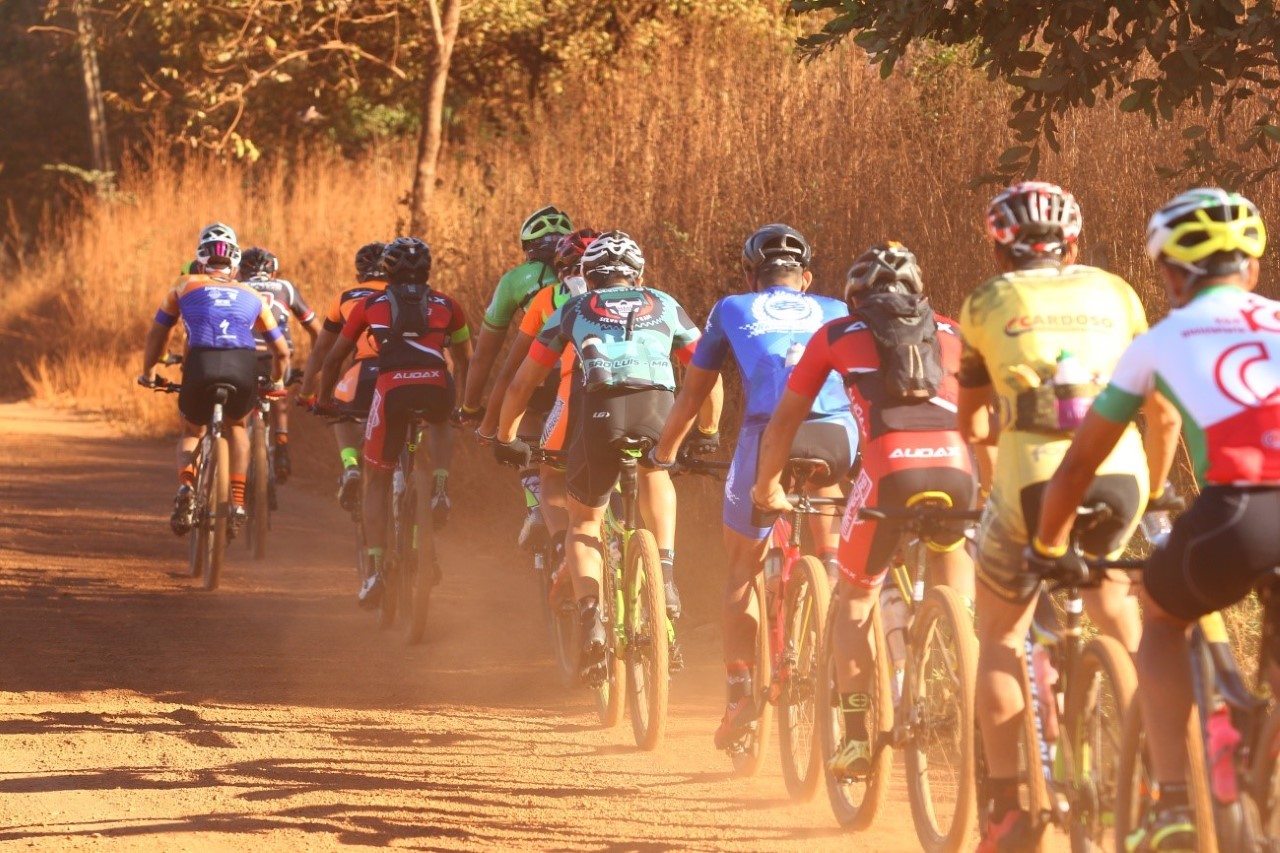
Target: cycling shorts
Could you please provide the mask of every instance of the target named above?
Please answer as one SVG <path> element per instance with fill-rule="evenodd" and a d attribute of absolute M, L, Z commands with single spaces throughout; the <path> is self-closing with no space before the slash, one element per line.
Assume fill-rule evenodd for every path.
<path fill-rule="evenodd" d="M 249 414 L 257 398 L 257 357 L 254 349 L 227 349 L 193 348 L 184 356 L 182 386 L 178 399 L 179 410 L 189 423 L 205 426 L 211 418 L 214 403 L 213 388 L 214 384 L 227 384 L 234 388 L 225 405 L 223 415 L 226 421 L 239 421 Z"/>
<path fill-rule="evenodd" d="M 1146 591 L 1157 604 L 1170 615 L 1190 621 L 1239 601 L 1261 580 L 1280 564 L 1280 538 L 1275 535 L 1276 520 L 1280 517 L 1280 487 L 1261 487 L 1207 486 L 1189 509 L 1176 519 L 1167 543 L 1149 559 L 1143 577 Z"/>
<path fill-rule="evenodd" d="M 848 582 L 865 589 L 874 589 L 883 581 L 901 537 L 901 523 L 860 519 L 857 512 L 864 506 L 878 508 L 902 508 L 910 506 L 923 495 L 945 497 L 952 508 L 967 509 L 972 506 L 976 485 L 971 456 L 967 446 L 956 431 L 897 431 L 883 434 L 865 445 L 862 451 L 862 466 L 854 483 L 841 526 L 839 554 L 842 575 Z M 960 548 L 965 540 L 963 524 L 958 523 L 944 535 L 940 535 L 928 544 L 932 550 L 945 552 Z"/>
<path fill-rule="evenodd" d="M 370 410 L 378 377 L 378 367 L 376 358 L 358 360 L 351 365 L 335 387 L 333 396 L 341 413 L 346 416 L 359 419 L 366 418 Z"/>
<path fill-rule="evenodd" d="M 544 450 L 558 453 L 563 452 L 569 423 L 568 402 L 572 381 L 572 373 L 561 376 L 556 400 L 546 418 L 541 437 L 541 446 Z M 563 461 L 550 463 L 555 467 L 564 468 Z"/>
<path fill-rule="evenodd" d="M 656 444 L 674 402 L 674 393 L 662 387 L 628 388 L 611 388 L 604 392 L 588 393 L 575 382 L 571 397 L 568 453 L 566 467 L 566 483 L 568 495 L 588 507 L 604 507 L 621 471 L 619 452 L 613 448 L 613 442 L 624 437 L 646 438 Z"/>
<path fill-rule="evenodd" d="M 453 409 L 455 396 L 453 380 L 446 367 L 442 365 L 434 367 L 401 368 L 381 371 L 377 380 L 366 424 L 364 454 L 366 464 L 387 471 L 393 470 L 406 440 L 409 422 L 417 412 L 429 423 L 446 423 Z"/>
<path fill-rule="evenodd" d="M 759 541 L 767 537 L 776 518 L 774 514 L 762 513 L 754 507 L 750 494 L 757 473 L 760 443 L 766 424 L 744 424 L 739 433 L 733 459 L 726 479 L 723 524 L 742 536 Z M 820 459 L 827 461 L 831 477 L 817 486 L 834 485 L 846 476 L 856 454 L 858 429 L 850 413 L 841 415 L 807 420 L 800 425 L 792 444 L 791 456 Z"/>
<path fill-rule="evenodd" d="M 1015 507 L 1011 512 L 1004 509 L 1006 503 L 993 494 L 985 509 L 977 542 L 976 576 L 994 593 L 1009 602 L 1020 603 L 1028 601 L 1039 590 L 1039 579 L 1027 573 L 1023 552 L 1030 540 L 1023 519 L 1038 520 L 1046 481 L 1027 485 L 1020 490 Z M 1079 545 L 1086 555 L 1101 557 L 1111 555 L 1123 549 L 1136 526 L 1147 499 L 1147 482 L 1128 472 L 1097 475 L 1081 502 L 1083 506 L 1104 503 L 1111 509 L 1111 518 L 1079 534 Z"/>

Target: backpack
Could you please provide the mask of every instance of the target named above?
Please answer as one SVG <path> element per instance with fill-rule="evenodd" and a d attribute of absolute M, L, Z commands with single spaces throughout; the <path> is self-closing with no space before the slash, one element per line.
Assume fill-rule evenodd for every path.
<path fill-rule="evenodd" d="M 395 341 L 420 338 L 427 333 L 428 306 L 426 297 L 429 289 L 426 285 L 390 285 L 385 290 L 390 307 L 391 321 L 388 331 L 389 339 Z"/>
<path fill-rule="evenodd" d="M 855 310 L 872 334 L 879 352 L 881 367 L 879 374 L 890 401 L 901 404 L 929 401 L 937 394 L 944 376 L 935 315 L 927 299 L 918 295 L 895 292 L 882 292 L 869 295 Z"/>

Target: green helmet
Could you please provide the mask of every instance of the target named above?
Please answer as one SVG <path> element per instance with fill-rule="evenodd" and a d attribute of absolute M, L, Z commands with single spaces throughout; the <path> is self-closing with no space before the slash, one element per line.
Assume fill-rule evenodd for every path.
<path fill-rule="evenodd" d="M 527 248 L 528 244 L 551 235 L 556 239 L 573 231 L 573 227 L 568 215 L 554 206 L 546 206 L 532 213 L 524 222 L 521 227 L 520 237 L 522 244 Z"/>

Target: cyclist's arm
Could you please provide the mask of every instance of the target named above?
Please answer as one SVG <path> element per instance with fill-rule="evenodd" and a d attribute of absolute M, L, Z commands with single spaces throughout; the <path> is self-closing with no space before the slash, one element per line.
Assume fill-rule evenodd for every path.
<path fill-rule="evenodd" d="M 1144 434 L 1144 447 L 1148 463 L 1150 478 L 1150 495 L 1159 495 L 1167 482 L 1177 448 L 1182 422 L 1180 412 L 1165 396 L 1154 391 L 1146 400 L 1142 409 L 1146 426 Z"/>
<path fill-rule="evenodd" d="M 284 380 L 290 360 L 291 354 L 287 342 L 282 335 L 269 340 L 269 346 L 273 361 L 271 375 L 273 383 L 280 383 Z"/>
<path fill-rule="evenodd" d="M 472 411 L 477 410 L 482 403 L 485 384 L 505 340 L 507 328 L 493 329 L 487 323 L 482 326 L 477 341 L 463 397 L 463 407 Z"/>
<path fill-rule="evenodd" d="M 174 327 L 157 320 L 148 331 L 144 347 L 142 377 L 150 378 L 154 376 L 155 369 L 167 347 Z"/>
<path fill-rule="evenodd" d="M 299 322 L 300 326 L 307 332 L 310 342 L 314 345 L 321 328 L 320 320 L 312 309 L 308 306 L 296 284 L 291 284 L 291 292 L 290 311 Z"/>
<path fill-rule="evenodd" d="M 304 398 L 316 393 L 319 386 L 319 372 L 328 354 L 338 339 L 339 333 L 323 326 L 316 337 L 305 364 L 302 385 L 299 396 Z"/>
<path fill-rule="evenodd" d="M 332 399 L 333 391 L 341 374 L 343 365 L 346 359 L 354 350 L 356 345 L 354 340 L 341 336 L 335 342 L 324 358 L 321 366 L 318 387 L 318 399 L 321 404 L 328 404 Z"/>
<path fill-rule="evenodd" d="M 533 350 L 523 362 L 515 374 L 503 400 L 496 434 L 496 438 L 502 442 L 510 442 L 516 438 L 520 421 L 536 388 L 540 386 L 555 365 L 560 354 L 541 346 L 540 352 L 551 353 L 550 365 L 546 363 L 546 356 L 539 359 Z"/>
<path fill-rule="evenodd" d="M 1043 495 L 1037 534 L 1040 543 L 1053 551 L 1067 548 L 1071 528 L 1078 508 L 1099 467 L 1113 450 L 1128 426 L 1128 418 L 1121 422 L 1114 421 L 1093 408 L 1088 413 L 1075 435 L 1058 468 L 1050 480 Z"/>
<path fill-rule="evenodd" d="M 789 388 L 783 394 L 762 436 L 757 467 L 756 481 L 752 490 L 752 499 L 758 506 L 779 511 L 787 511 L 791 508 L 781 484 L 781 475 L 789 459 L 792 445 L 798 428 L 810 414 L 816 395 L 802 394 Z"/>
<path fill-rule="evenodd" d="M 992 429 L 991 408 L 993 389 L 990 373 L 981 353 L 966 341 L 962 343 L 961 361 L 957 376 L 959 388 L 957 404 L 957 426 L 963 440 L 972 445 L 986 445 L 995 443 L 997 431 Z"/>
<path fill-rule="evenodd" d="M 450 299 L 451 311 L 450 321 L 446 329 L 448 336 L 445 352 L 452 362 L 455 387 L 465 388 L 472 353 L 471 348 L 471 334 L 463 310 L 456 300 Z"/>
<path fill-rule="evenodd" d="M 709 395 L 699 411 L 699 426 L 702 431 L 708 433 L 718 431 L 723 405 L 724 394 L 722 377 L 718 375 Z"/>
<path fill-rule="evenodd" d="M 495 435 L 503 400 L 508 391 L 513 378 L 524 361 L 535 338 L 521 331 L 516 336 L 508 353 L 505 363 L 495 379 L 490 394 L 485 416 L 479 428 L 482 435 Z"/>
<path fill-rule="evenodd" d="M 685 371 L 684 382 L 677 396 L 655 449 L 655 458 L 664 463 L 674 460 L 678 449 L 702 409 L 703 413 L 702 421 L 704 426 L 717 427 L 719 418 L 719 400 L 715 403 L 714 420 L 707 416 L 704 411 L 711 402 L 713 396 L 723 396 L 715 393 L 721 386 L 720 371 L 691 365 Z"/>

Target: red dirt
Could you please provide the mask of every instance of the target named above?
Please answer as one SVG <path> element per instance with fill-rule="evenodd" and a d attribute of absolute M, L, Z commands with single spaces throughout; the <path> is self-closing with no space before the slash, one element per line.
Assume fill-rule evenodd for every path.
<path fill-rule="evenodd" d="M 560 690 L 533 605 L 532 585 L 513 545 L 515 516 L 497 521 L 461 493 L 440 546 L 444 569 L 424 647 L 407 648 L 355 607 L 350 526 L 330 496 L 284 487 L 266 562 L 257 564 L 234 542 L 220 591 L 206 594 L 185 577 L 185 545 L 166 528 L 173 479 L 170 444 L 124 438 L 99 421 L 24 404 L 0 405 L 0 841 L 45 850 L 328 850 L 355 844 L 424 849 L 516 848 L 594 850 L 741 849 L 806 851 L 858 847 L 886 852 L 918 850 L 901 786 L 874 829 L 854 836 L 838 830 L 821 792 L 812 804 L 788 800 L 774 753 L 758 779 L 738 779 L 710 739 L 722 706 L 718 638 L 710 626 L 685 637 L 690 667 L 675 678 L 668 740 L 656 754 L 635 751 L 628 726 L 601 731 L 585 692 Z"/>

